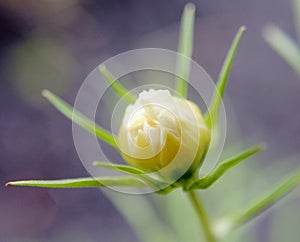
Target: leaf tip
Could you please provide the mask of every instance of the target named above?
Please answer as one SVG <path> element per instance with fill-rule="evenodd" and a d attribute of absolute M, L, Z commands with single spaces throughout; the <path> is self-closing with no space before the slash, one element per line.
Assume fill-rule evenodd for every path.
<path fill-rule="evenodd" d="M 246 31 L 246 27 L 247 26 L 244 25 L 240 26 L 240 27 L 238 31 L 241 33 L 244 33 L 242 32 Z"/>
<path fill-rule="evenodd" d="M 258 144 L 254 146 L 251 148 L 250 149 L 250 153 L 253 155 L 262 151 L 266 149 L 266 145 L 265 143 L 261 143 L 259 144 Z"/>
<path fill-rule="evenodd" d="M 105 72 L 107 70 L 105 65 L 99 65 L 99 69 L 101 73 Z"/>
<path fill-rule="evenodd" d="M 42 95 L 42 96 L 46 98 L 50 96 L 51 94 L 51 93 L 48 89 L 44 89 L 44 91 L 43 89 L 41 93 Z"/>
<path fill-rule="evenodd" d="M 13 182 L 7 182 L 6 184 L 5 182 L 5 187 L 8 187 L 13 186 Z"/>
<path fill-rule="evenodd" d="M 262 144 L 259 144 L 260 150 L 265 150 L 267 147 L 268 146 L 264 143 L 260 143 Z"/>
<path fill-rule="evenodd" d="M 263 28 L 262 30 L 262 34 L 265 39 L 267 40 L 273 38 L 274 33 L 278 32 L 278 27 L 272 24 L 266 24 Z"/>
<path fill-rule="evenodd" d="M 265 143 L 261 143 L 259 144 L 254 147 L 257 152 L 258 152 L 262 151 L 266 149 L 266 144 Z"/>
<path fill-rule="evenodd" d="M 193 11 L 194 12 L 196 8 L 194 3 L 190 2 L 191 3 L 187 3 L 185 6 L 185 10 L 189 11 Z"/>

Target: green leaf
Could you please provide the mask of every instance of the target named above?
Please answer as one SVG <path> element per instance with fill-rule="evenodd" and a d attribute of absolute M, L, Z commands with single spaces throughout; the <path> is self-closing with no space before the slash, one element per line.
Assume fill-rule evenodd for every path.
<path fill-rule="evenodd" d="M 269 192 L 261 198 L 256 202 L 251 205 L 237 216 L 235 216 L 234 222 L 235 226 L 241 225 L 249 221 L 269 207 L 280 199 L 284 196 L 299 184 L 300 180 L 300 169 L 295 172 L 291 174 L 285 179 L 284 179 L 275 187 L 273 191 Z"/>
<path fill-rule="evenodd" d="M 293 0 L 293 6 L 294 16 L 294 20 L 296 31 L 298 36 L 298 40 L 300 40 L 300 0 Z"/>
<path fill-rule="evenodd" d="M 128 90 L 123 86 L 119 83 L 117 81 L 107 69 L 104 65 L 103 65 L 98 68 L 103 76 L 110 85 L 111 88 L 122 98 L 126 99 L 129 103 L 133 103 L 136 101 L 136 97 L 134 95 L 130 94 Z"/>
<path fill-rule="evenodd" d="M 95 178 L 89 177 L 91 178 L 73 178 L 69 179 L 49 180 L 34 180 L 14 181 L 6 183 L 6 186 L 39 187 L 48 188 L 83 188 L 102 187 L 106 186 L 127 187 L 148 187 L 145 183 L 138 179 L 134 177 L 107 177 Z"/>
<path fill-rule="evenodd" d="M 124 172 L 130 174 L 139 175 L 144 174 L 146 173 L 137 168 L 131 166 L 125 165 L 114 164 L 106 162 L 96 161 L 93 163 L 95 166 L 99 166 L 105 168 L 114 170 Z"/>
<path fill-rule="evenodd" d="M 190 3 L 185 5 L 181 21 L 180 38 L 179 36 L 178 52 L 180 53 L 177 58 L 177 70 L 179 77 L 176 78 L 176 90 L 182 97 L 186 98 L 188 94 L 188 86 L 187 82 L 189 77 L 190 69 L 190 59 L 192 55 L 193 47 L 194 22 L 195 16 L 195 8 L 194 4 Z"/>
<path fill-rule="evenodd" d="M 296 43 L 291 37 L 276 26 L 272 25 L 269 25 L 264 28 L 263 32 L 263 36 L 265 40 L 275 52 L 283 58 L 292 68 L 299 77 L 300 77 L 300 50 Z"/>
<path fill-rule="evenodd" d="M 205 189 L 212 185 L 229 170 L 233 167 L 235 166 L 249 157 L 255 154 L 260 151 L 261 151 L 262 147 L 263 146 L 255 146 L 233 157 L 226 160 L 216 167 L 214 171 L 213 171 L 208 175 L 196 181 L 187 187 L 187 190 L 198 189 Z"/>
<path fill-rule="evenodd" d="M 43 90 L 42 95 L 55 107 L 64 115 L 80 126 L 84 129 L 91 133 L 95 135 L 102 140 L 113 147 L 118 150 L 118 147 L 115 141 L 114 137 L 110 132 L 99 126 L 82 114 L 74 109 L 68 104 L 57 96 L 49 91 L 50 90 Z"/>
<path fill-rule="evenodd" d="M 131 166 L 125 165 L 113 164 L 105 162 L 97 161 L 93 163 L 95 164 L 94 165 L 113 170 L 126 173 L 134 176 L 142 180 L 143 181 L 155 190 L 162 191 L 164 190 L 164 188 L 168 187 L 168 184 L 160 180 L 155 179 L 147 175 L 141 170 L 137 168 Z"/>
<path fill-rule="evenodd" d="M 219 75 L 215 93 L 211 104 L 205 117 L 206 125 L 207 123 L 208 127 L 213 128 L 218 122 L 219 110 L 222 99 L 226 86 L 229 74 L 232 66 L 233 60 L 236 54 L 237 48 L 238 46 L 243 33 L 246 29 L 245 26 L 241 26 L 236 34 L 231 46 L 228 52 Z"/>

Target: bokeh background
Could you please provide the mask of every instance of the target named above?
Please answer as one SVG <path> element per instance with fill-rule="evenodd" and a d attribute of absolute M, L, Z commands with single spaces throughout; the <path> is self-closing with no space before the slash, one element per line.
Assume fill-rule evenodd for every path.
<path fill-rule="evenodd" d="M 46 102 L 40 95 L 42 89 L 47 88 L 61 96 L 70 103 L 74 102 L 77 91 L 89 72 L 106 59 L 127 50 L 148 47 L 157 47 L 176 50 L 181 13 L 187 1 L 181 0 L 164 1 L 156 0 L 12 0 L 8 1 L 2 0 L 0 4 L 0 182 L 0 241 L 9 242 L 70 242 L 139 241 L 138 237 L 106 196 L 98 189 L 52 190 L 25 188 L 5 188 L 4 183 L 10 180 L 29 179 L 51 179 L 89 176 L 77 156 L 73 143 L 71 123 Z M 255 181 L 267 174 L 265 186 L 272 185 L 281 177 L 300 165 L 297 155 L 300 145 L 300 114 L 299 110 L 300 98 L 300 80 L 287 64 L 266 44 L 262 37 L 262 30 L 266 23 L 275 23 L 292 36 L 296 35 L 294 30 L 291 1 L 281 0 L 254 0 L 250 1 L 230 0 L 221 1 L 213 0 L 192 1 L 197 7 L 197 19 L 195 29 L 195 46 L 193 58 L 206 69 L 213 79 L 217 79 L 218 73 L 236 30 L 242 24 L 247 26 L 247 31 L 242 40 L 231 72 L 227 95 L 227 104 L 234 118 L 229 118 L 229 125 L 234 127 L 234 132 L 247 143 L 262 141 L 266 143 L 269 149 L 254 162 L 254 171 L 246 184 L 253 187 L 254 194 L 259 191 L 260 183 Z M 298 188 L 289 200 L 280 203 L 282 206 L 267 213 L 245 232 L 252 235 L 259 241 L 281 241 L 285 238 L 296 242 L 300 235 L 296 225 L 300 223 L 299 214 L 300 192 Z M 244 188 L 245 197 L 250 196 Z"/>

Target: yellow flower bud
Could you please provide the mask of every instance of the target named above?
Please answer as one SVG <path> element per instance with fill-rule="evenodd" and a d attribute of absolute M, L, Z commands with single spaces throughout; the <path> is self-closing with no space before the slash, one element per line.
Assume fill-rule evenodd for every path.
<path fill-rule="evenodd" d="M 166 90 L 151 90 L 141 92 L 135 104 L 127 107 L 118 135 L 119 147 L 126 162 L 133 166 L 148 172 L 158 172 L 165 177 L 174 179 L 178 179 L 185 174 L 190 174 L 198 168 L 207 150 L 210 139 L 210 131 L 207 127 L 203 119 L 200 109 L 191 101 L 173 96 Z"/>

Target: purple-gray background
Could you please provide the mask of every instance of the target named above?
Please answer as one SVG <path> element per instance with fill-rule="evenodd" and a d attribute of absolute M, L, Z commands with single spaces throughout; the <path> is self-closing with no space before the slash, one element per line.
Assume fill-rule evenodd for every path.
<path fill-rule="evenodd" d="M 5 181 L 21 179 L 50 179 L 88 176 L 76 154 L 72 138 L 71 123 L 40 97 L 41 88 L 49 88 L 72 103 L 81 84 L 90 71 L 107 58 L 127 50 L 146 47 L 160 47 L 176 50 L 180 16 L 186 0 L 165 1 L 153 0 L 122 0 L 52 1 L 16 0 L 0 2 L 0 177 L 0 240 L 12 242 L 29 241 L 136 241 L 135 236 L 126 223 L 107 199 L 98 189 L 76 190 L 49 190 L 25 188 L 4 188 Z M 300 144 L 300 114 L 299 110 L 300 98 L 300 81 L 286 63 L 271 50 L 262 38 L 261 31 L 265 23 L 276 23 L 295 38 L 291 2 L 284 0 L 253 0 L 249 1 L 231 0 L 199 0 L 194 2 L 198 8 L 196 27 L 194 59 L 202 65 L 215 80 L 227 50 L 238 27 L 243 24 L 247 26 L 247 31 L 241 42 L 232 70 L 227 94 L 237 115 L 243 137 L 248 139 L 263 140 L 268 144 L 270 158 L 281 158 L 298 151 Z"/>

